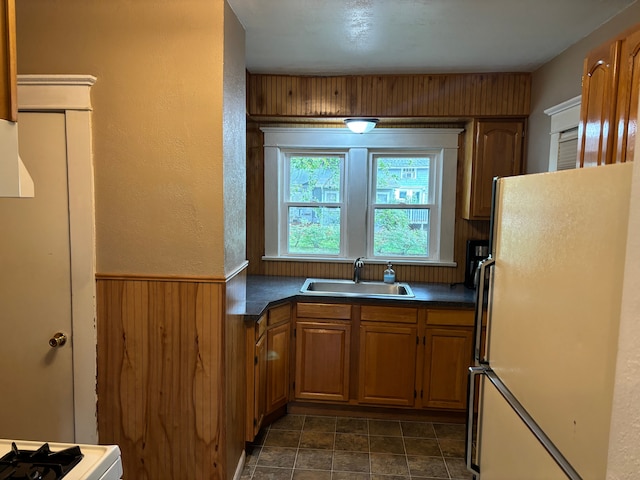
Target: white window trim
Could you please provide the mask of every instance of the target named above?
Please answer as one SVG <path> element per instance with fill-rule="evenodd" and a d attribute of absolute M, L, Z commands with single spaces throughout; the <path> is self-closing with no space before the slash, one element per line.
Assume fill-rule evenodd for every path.
<path fill-rule="evenodd" d="M 366 255 L 366 239 L 346 237 L 346 257 L 306 257 L 280 256 L 279 251 L 281 233 L 279 229 L 279 212 L 274 206 L 279 204 L 278 193 L 284 186 L 282 177 L 278 175 L 281 152 L 288 149 L 348 149 L 348 158 L 346 176 L 353 174 L 351 170 L 362 166 L 361 162 L 368 162 L 368 154 L 379 149 L 392 149 L 397 151 L 438 150 L 442 160 L 442 188 L 440 192 L 441 218 L 440 238 L 431 240 L 439 242 L 440 260 L 405 259 L 393 258 L 396 264 L 424 264 L 448 266 L 457 266 L 453 260 L 458 139 L 462 129 L 434 129 L 378 128 L 366 134 L 354 134 L 347 129 L 335 128 L 313 128 L 263 127 L 264 139 L 265 185 L 265 254 L 262 260 L 295 261 L 315 261 L 352 262 L 355 255 Z M 366 181 L 361 184 L 362 190 L 351 188 L 347 191 L 346 203 L 366 204 L 368 196 Z M 364 215 L 348 217 L 349 231 L 366 231 L 367 220 Z M 369 259 L 373 263 L 384 263 L 383 259 Z"/>
<path fill-rule="evenodd" d="M 550 150 L 548 171 L 557 171 L 559 144 L 562 132 L 573 129 L 578 126 L 580 118 L 581 100 L 580 95 L 545 110 L 544 113 L 551 117 L 550 140 Z"/>

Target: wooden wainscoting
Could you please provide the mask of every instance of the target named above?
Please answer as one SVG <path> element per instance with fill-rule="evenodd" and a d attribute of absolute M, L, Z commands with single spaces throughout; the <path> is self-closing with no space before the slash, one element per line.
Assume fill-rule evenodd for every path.
<path fill-rule="evenodd" d="M 232 478 L 243 444 L 228 444 L 228 439 L 242 438 L 242 432 L 227 432 L 227 410 L 237 417 L 243 410 L 243 392 L 237 392 L 241 400 L 226 396 L 226 383 L 234 385 L 224 374 L 228 348 L 242 351 L 242 345 L 225 345 L 225 329 L 231 329 L 230 344 L 238 337 L 226 323 L 242 321 L 226 314 L 226 281 L 99 277 L 97 281 L 98 369 L 98 422 L 100 443 L 120 445 L 126 480 L 157 479 L 170 480 Z"/>

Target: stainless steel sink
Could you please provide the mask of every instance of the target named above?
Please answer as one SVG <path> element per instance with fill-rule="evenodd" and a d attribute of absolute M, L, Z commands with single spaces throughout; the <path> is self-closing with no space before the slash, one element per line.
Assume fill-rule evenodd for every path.
<path fill-rule="evenodd" d="M 305 281 L 300 291 L 304 294 L 332 296 L 367 297 L 371 296 L 393 298 L 410 298 L 414 297 L 411 287 L 406 283 L 398 283 L 388 284 L 381 282 L 372 282 L 362 281 L 357 283 L 349 280 L 329 279 L 320 279 L 310 278 Z"/>

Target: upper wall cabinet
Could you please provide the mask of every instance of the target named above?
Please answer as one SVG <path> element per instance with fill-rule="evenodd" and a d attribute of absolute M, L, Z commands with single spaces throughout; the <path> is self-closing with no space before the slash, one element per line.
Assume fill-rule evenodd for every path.
<path fill-rule="evenodd" d="M 17 122 L 17 90 L 15 24 L 15 5 L 14 0 L 0 0 L 0 119 L 7 120 L 13 122 Z"/>
<path fill-rule="evenodd" d="M 635 141 L 640 80 L 640 24 L 624 32 L 613 40 L 593 50 L 585 57 L 582 81 L 582 100 L 579 129 L 578 156 L 578 166 L 582 167 L 624 162 L 632 160 Z"/>
<path fill-rule="evenodd" d="M 463 179 L 463 192 L 462 217 L 469 220 L 484 220 L 489 219 L 491 212 L 491 202 L 493 178 L 516 175 L 524 173 L 524 143 L 525 119 L 506 119 L 502 120 L 488 119 L 475 119 L 467 125 Z"/>

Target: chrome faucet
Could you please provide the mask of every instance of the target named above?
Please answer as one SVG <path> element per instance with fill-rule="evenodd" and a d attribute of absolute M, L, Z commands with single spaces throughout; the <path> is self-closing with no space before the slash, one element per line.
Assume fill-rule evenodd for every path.
<path fill-rule="evenodd" d="M 358 257 L 354 262 L 354 268 L 353 281 L 357 284 L 360 280 L 360 272 L 361 270 L 364 266 L 364 262 L 363 257 Z"/>

